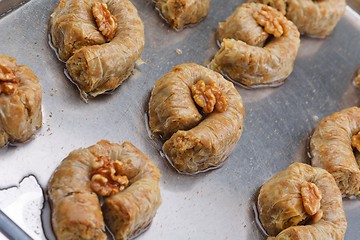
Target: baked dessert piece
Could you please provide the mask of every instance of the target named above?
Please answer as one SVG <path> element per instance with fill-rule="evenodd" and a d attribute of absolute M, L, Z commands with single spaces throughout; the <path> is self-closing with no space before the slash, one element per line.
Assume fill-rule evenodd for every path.
<path fill-rule="evenodd" d="M 170 25 L 172 27 L 177 30 L 183 29 L 187 25 L 191 24 L 195 24 L 199 22 L 206 17 L 209 11 L 210 5 L 210 0 L 155 0 L 156 3 L 156 7 L 159 11 L 161 15 Z"/>
<path fill-rule="evenodd" d="M 343 194 L 360 196 L 360 178 L 359 159 L 356 159 L 356 155 L 360 149 L 360 108 L 356 107 L 351 107 L 353 108 L 344 109 L 324 118 L 315 129 L 310 141 L 310 152 L 312 157 L 311 161 L 313 166 L 319 167 L 323 168 L 333 175 L 340 189 Z"/>
<path fill-rule="evenodd" d="M 60 59 L 66 62 L 66 67 L 70 76 L 80 89 L 85 98 L 88 94 L 95 96 L 116 88 L 132 73 L 136 60 L 141 56 L 144 45 L 144 27 L 135 7 L 129 0 L 61 0 L 59 4 L 51 16 L 50 21 L 50 32 L 53 44 L 58 50 Z"/>
<path fill-rule="evenodd" d="M 42 114 L 41 110 L 42 96 L 42 89 L 39 82 L 39 78 L 34 74 L 30 68 L 24 65 L 17 65 L 16 59 L 5 55 L 0 55 L 0 136 L 0 148 L 9 143 L 13 143 L 17 142 L 21 143 L 30 139 L 38 128 L 40 128 L 42 124 Z"/>
<path fill-rule="evenodd" d="M 75 150 L 64 159 L 51 178 L 48 185 L 48 192 L 52 213 L 52 226 L 57 239 L 106 239 L 104 220 L 116 239 L 129 239 L 138 235 L 149 226 L 161 202 L 159 185 L 160 175 L 159 170 L 153 162 L 129 142 L 125 142 L 120 145 L 103 140 L 87 148 Z M 104 203 L 100 207 L 99 196 L 104 199 Z"/>
<path fill-rule="evenodd" d="M 221 47 L 210 64 L 210 68 L 221 73 L 227 77 L 237 82 L 246 87 L 277 86 L 283 83 L 293 70 L 294 64 L 300 44 L 300 35 L 295 25 L 275 9 L 265 5 L 256 3 L 246 3 L 239 6 L 225 22 L 220 23 L 217 32 L 217 37 Z"/>
<path fill-rule="evenodd" d="M 342 204 L 342 198 L 341 193 L 332 175 L 326 171 L 320 168 L 316 168 L 306 164 L 300 163 L 293 163 L 286 169 L 277 174 L 270 179 L 261 187 L 258 199 L 258 208 L 260 220 L 264 228 L 270 236 L 267 240 L 340 240 L 344 239 L 347 223 Z"/>
<path fill-rule="evenodd" d="M 242 98 L 231 82 L 227 81 L 219 74 L 202 66 L 192 63 L 185 63 L 174 67 L 171 71 L 157 81 L 152 91 L 149 104 L 149 124 L 152 134 L 167 139 L 163 146 L 163 150 L 171 164 L 181 173 L 193 174 L 220 166 L 230 154 L 238 141 L 243 130 L 244 112 L 244 107 L 242 102 Z"/>
<path fill-rule="evenodd" d="M 331 34 L 334 29 L 336 25 L 343 15 L 345 11 L 346 4 L 346 0 L 324 0 L 320 1 L 304 0 L 248 0 L 248 2 L 253 2 L 262 3 L 268 5 L 277 9 L 291 21 L 295 24 L 300 32 L 304 34 L 308 34 L 314 36 L 325 37 Z"/>

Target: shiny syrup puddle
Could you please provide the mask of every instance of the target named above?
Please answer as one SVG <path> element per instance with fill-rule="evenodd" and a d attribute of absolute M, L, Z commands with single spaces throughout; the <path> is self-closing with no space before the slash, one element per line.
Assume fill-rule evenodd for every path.
<path fill-rule="evenodd" d="M 262 224 L 259 217 L 259 213 L 257 204 L 257 200 L 260 192 L 261 187 L 260 187 L 253 196 L 251 200 L 252 200 L 251 208 L 253 215 L 255 223 L 259 231 L 264 238 L 265 239 L 269 237 L 271 237 L 270 236 L 265 229 Z"/>

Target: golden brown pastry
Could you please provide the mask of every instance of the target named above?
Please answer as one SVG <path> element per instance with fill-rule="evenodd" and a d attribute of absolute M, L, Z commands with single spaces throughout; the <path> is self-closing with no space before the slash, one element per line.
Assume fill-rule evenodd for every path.
<path fill-rule="evenodd" d="M 343 15 L 345 11 L 346 4 L 345 0 L 324 0 L 320 1 L 304 0 L 248 0 L 248 2 L 253 2 L 262 3 L 268 5 L 277 9 L 297 26 L 298 30 L 302 33 L 311 35 L 316 36 L 325 37 L 331 34 L 331 33 L 340 19 Z"/>
<path fill-rule="evenodd" d="M 72 79 L 79 87 L 84 97 L 88 94 L 95 96 L 116 88 L 132 73 L 136 60 L 141 56 L 144 45 L 144 27 L 135 7 L 129 0 L 61 0 L 59 4 L 51 16 L 50 23 L 50 31 L 53 45 L 58 48 L 60 60 L 66 61 L 67 70 Z"/>
<path fill-rule="evenodd" d="M 156 7 L 159 11 L 161 15 L 174 29 L 178 30 L 182 29 L 187 25 L 191 24 L 195 24 L 199 22 L 206 17 L 209 11 L 210 5 L 210 0 L 155 0 L 156 4 Z"/>
<path fill-rule="evenodd" d="M 266 5 L 255 3 L 246 3 L 239 6 L 229 18 L 224 22 L 219 24 L 219 28 L 217 32 L 218 41 L 221 42 L 221 47 L 210 64 L 210 68 L 247 87 L 270 86 L 277 86 L 283 83 L 293 70 L 294 64 L 300 44 L 300 35 L 295 25 L 284 17 L 280 12 Z"/>
<path fill-rule="evenodd" d="M 160 173 L 156 165 L 128 141 L 120 145 L 103 140 L 90 147 L 73 151 L 64 159 L 51 178 L 48 187 L 48 191 L 52 213 L 52 226 L 57 239 L 106 239 L 105 228 L 105 222 L 117 240 L 123 240 L 137 236 L 149 226 L 161 202 L 159 185 Z M 98 195 L 104 198 L 104 204 L 100 206 Z"/>
<path fill-rule="evenodd" d="M 277 174 L 269 180 L 261 187 L 258 199 L 258 208 L 260 220 L 264 228 L 270 236 L 267 240 L 340 240 L 344 239 L 347 223 L 343 209 L 341 193 L 332 175 L 323 169 L 312 167 L 306 164 L 300 163 L 293 163 L 286 169 Z"/>
<path fill-rule="evenodd" d="M 355 155 L 360 149 L 360 108 L 356 107 L 352 107 L 332 114 L 321 121 L 315 129 L 310 142 L 310 152 L 312 157 L 311 161 L 313 166 L 324 168 L 333 175 L 340 189 L 343 194 L 360 196 L 360 175 L 359 162 L 357 162 Z"/>
<path fill-rule="evenodd" d="M 193 174 L 198 172 L 217 167 L 229 156 L 239 139 L 243 130 L 244 112 L 244 108 L 241 97 L 231 82 L 227 81 L 219 74 L 209 69 L 193 63 L 185 63 L 175 67 L 168 73 L 156 82 L 151 94 L 149 105 L 149 123 L 151 131 L 154 135 L 167 139 L 163 146 L 163 150 L 171 164 L 181 173 Z"/>
<path fill-rule="evenodd" d="M 42 114 L 41 110 L 42 94 L 42 89 L 40 85 L 38 77 L 33 73 L 31 69 L 24 65 L 16 65 L 16 59 L 5 55 L 0 55 L 0 148 L 4 146 L 8 143 L 20 142 L 21 143 L 30 139 L 38 128 L 40 128 L 42 124 Z"/>

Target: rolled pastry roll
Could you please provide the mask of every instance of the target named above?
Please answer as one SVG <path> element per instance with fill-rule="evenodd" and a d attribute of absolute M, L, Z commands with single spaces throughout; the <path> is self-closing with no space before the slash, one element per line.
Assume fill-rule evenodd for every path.
<path fill-rule="evenodd" d="M 247 87 L 268 86 L 277 86 L 283 83 L 293 70 L 294 64 L 300 44 L 300 35 L 295 25 L 284 17 L 280 12 L 266 5 L 254 3 L 246 3 L 239 6 L 229 18 L 224 22 L 219 24 L 219 28 L 217 32 L 218 41 L 221 42 L 221 47 L 210 64 L 210 68 L 221 73 L 227 77 Z"/>
<path fill-rule="evenodd" d="M 161 136 L 167 139 L 163 146 L 163 150 L 171 164 L 181 173 L 193 174 L 220 166 L 230 154 L 238 141 L 243 130 L 244 112 L 244 108 L 241 97 L 231 82 L 227 81 L 219 74 L 209 69 L 193 63 L 185 63 L 175 67 L 168 73 L 157 81 L 152 91 L 149 106 L 149 123 L 151 131 L 155 136 Z"/>
<path fill-rule="evenodd" d="M 105 38 L 98 29 L 92 13 L 92 7 L 94 3 L 100 1 L 92 0 L 81 0 L 77 1 L 65 0 L 60 0 L 60 2 L 50 17 L 50 31 L 52 43 L 58 50 L 60 59 L 63 61 L 67 61 L 74 53 L 77 50 L 84 46 L 99 45 L 103 44 L 106 42 Z"/>
<path fill-rule="evenodd" d="M 332 175 L 323 169 L 312 167 L 306 164 L 300 163 L 293 163 L 286 169 L 277 174 L 269 180 L 261 187 L 258 199 L 258 208 L 260 220 L 264 228 L 270 236 L 268 240 L 333 240 L 340 240 L 344 239 L 347 223 L 343 209 L 341 193 Z"/>
<path fill-rule="evenodd" d="M 4 146 L 8 143 L 13 143 L 17 142 L 21 143 L 30 139 L 38 128 L 40 128 L 42 124 L 42 114 L 41 110 L 42 94 L 42 89 L 39 82 L 39 78 L 33 73 L 31 69 L 24 65 L 16 65 L 16 59 L 5 55 L 0 55 L 0 148 Z"/>
<path fill-rule="evenodd" d="M 59 55 L 62 60 L 66 62 L 67 69 L 72 79 L 79 87 L 85 97 L 89 94 L 95 96 L 116 88 L 132 73 L 136 60 L 141 56 L 144 45 L 144 27 L 135 7 L 129 0 L 82 0 L 78 1 L 72 0 L 61 0 L 51 17 L 50 22 L 50 31 L 53 44 L 59 51 Z"/>
<path fill-rule="evenodd" d="M 106 239 L 105 228 L 105 222 L 116 239 L 126 239 L 134 237 L 146 230 L 156 213 L 161 201 L 159 185 L 160 172 L 154 163 L 128 141 L 120 145 L 108 143 L 110 142 L 103 140 L 90 147 L 73 151 L 62 162 L 49 181 L 48 192 L 52 213 L 52 226 L 57 239 Z M 101 207 L 98 196 L 105 198 Z"/>
<path fill-rule="evenodd" d="M 360 196 L 360 179 L 359 158 L 356 160 L 356 154 L 358 154 L 360 149 L 360 108 L 356 107 L 352 107 L 334 113 L 324 118 L 315 129 L 310 141 L 310 152 L 312 157 L 311 161 L 313 166 L 319 167 L 323 168 L 333 175 L 340 189 L 343 194 Z"/>
<path fill-rule="evenodd" d="M 334 29 L 336 25 L 343 15 L 345 11 L 346 4 L 345 0 L 324 0 L 320 1 L 304 0 L 248 0 L 248 2 L 253 2 L 262 3 L 268 5 L 277 9 L 291 21 L 297 26 L 298 30 L 302 33 L 311 35 L 316 36 L 325 37 L 331 34 Z"/>
<path fill-rule="evenodd" d="M 206 17 L 209 11 L 210 5 L 211 0 L 155 0 L 156 4 L 156 7 L 159 11 L 162 16 L 174 29 L 178 30 L 182 29 L 187 25 L 191 24 L 195 24 L 199 22 Z"/>

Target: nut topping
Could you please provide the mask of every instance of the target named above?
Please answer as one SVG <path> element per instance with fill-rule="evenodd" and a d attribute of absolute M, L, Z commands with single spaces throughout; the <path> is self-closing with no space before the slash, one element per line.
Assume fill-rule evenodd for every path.
<path fill-rule="evenodd" d="M 313 217 L 313 221 L 315 218 L 317 221 L 321 219 L 321 215 L 320 211 L 321 211 L 320 207 L 321 207 L 320 203 L 322 198 L 322 195 L 320 191 L 317 186 L 313 183 L 309 182 L 304 182 L 301 186 L 301 194 L 304 208 L 305 208 L 306 213 Z"/>
<path fill-rule="evenodd" d="M 224 112 L 227 110 L 228 104 L 228 98 L 226 97 L 215 83 L 215 82 L 211 81 L 207 85 L 203 80 L 199 80 L 196 84 L 192 85 L 191 88 L 192 96 L 197 105 L 203 109 L 204 113 L 210 113 L 214 111 L 214 107 L 217 112 Z"/>
<path fill-rule="evenodd" d="M 108 9 L 106 3 L 97 2 L 93 4 L 92 8 L 92 12 L 97 24 L 99 30 L 106 39 L 107 41 L 111 41 L 114 37 L 117 29 L 118 23 L 116 18 L 112 15 Z"/>
<path fill-rule="evenodd" d="M 351 143 L 352 147 L 358 149 L 356 150 L 360 152 L 360 132 L 357 134 L 352 136 L 351 141 Z"/>
<path fill-rule="evenodd" d="M 282 36 L 284 31 L 282 26 L 285 19 L 285 18 L 281 13 L 276 11 L 276 10 L 271 7 L 267 6 L 263 6 L 262 9 L 253 13 L 253 16 L 257 23 L 263 27 L 264 27 L 264 31 L 269 34 L 271 34 L 276 37 L 278 37 Z"/>
<path fill-rule="evenodd" d="M 0 65 L 0 81 L 4 81 L 11 82 L 15 80 L 16 78 L 15 74 L 13 72 L 10 67 Z"/>
<path fill-rule="evenodd" d="M 320 221 L 323 216 L 323 211 L 320 209 L 316 214 L 312 216 L 312 219 L 311 224 L 314 224 Z"/>
<path fill-rule="evenodd" d="M 90 175 L 91 181 L 90 185 L 93 191 L 102 196 L 110 196 L 124 190 L 128 186 L 129 182 L 127 176 L 123 175 L 124 170 L 123 167 L 123 163 L 118 160 L 113 161 L 108 157 L 104 156 L 100 156 L 93 164 L 94 171 Z"/>
<path fill-rule="evenodd" d="M 19 80 L 15 75 L 13 71 L 9 67 L 0 65 L 0 94 L 3 93 L 7 94 L 7 95 L 11 94 L 15 91 L 16 87 L 16 86 L 19 82 Z"/>

